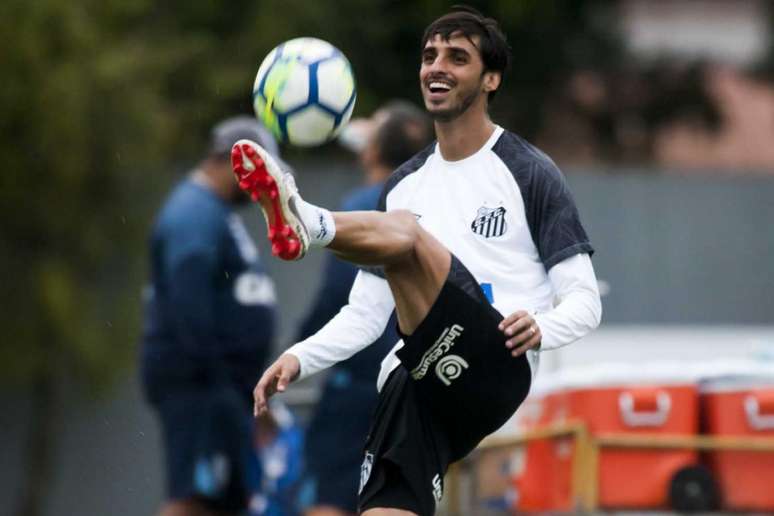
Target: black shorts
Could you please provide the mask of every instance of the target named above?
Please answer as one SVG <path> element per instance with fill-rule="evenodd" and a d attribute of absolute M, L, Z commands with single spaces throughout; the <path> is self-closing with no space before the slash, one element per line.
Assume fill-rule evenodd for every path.
<path fill-rule="evenodd" d="M 443 478 L 450 464 L 470 453 L 484 437 L 498 429 L 509 419 L 527 395 L 531 381 L 531 370 L 525 355 L 513 358 L 505 344 L 506 338 L 497 326 L 504 317 L 488 302 L 477 281 L 453 255 L 450 273 L 429 313 L 412 335 L 403 337 L 404 345 L 397 353 L 403 365 L 392 372 L 381 393 L 366 446 L 366 456 L 361 468 L 360 511 L 380 506 L 412 511 L 422 516 L 433 514 L 443 492 Z"/>
<path fill-rule="evenodd" d="M 252 413 L 244 398 L 237 390 L 227 386 L 210 386 L 192 385 L 171 388 L 155 406 L 161 420 L 166 462 L 167 496 L 171 500 L 195 499 L 214 510 L 236 513 L 246 509 L 251 492 L 257 489 L 260 475 L 252 446 Z"/>

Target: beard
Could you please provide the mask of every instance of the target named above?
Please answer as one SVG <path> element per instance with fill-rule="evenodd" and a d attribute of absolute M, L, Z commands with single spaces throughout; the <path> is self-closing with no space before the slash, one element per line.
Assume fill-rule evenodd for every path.
<path fill-rule="evenodd" d="M 461 100 L 457 104 L 445 109 L 439 109 L 435 110 L 431 109 L 427 109 L 429 115 L 432 117 L 434 121 L 443 122 L 449 122 L 455 119 L 467 111 L 476 100 L 481 93 L 481 85 L 483 81 L 481 81 L 473 88 L 472 88 L 467 92 L 463 92 Z"/>

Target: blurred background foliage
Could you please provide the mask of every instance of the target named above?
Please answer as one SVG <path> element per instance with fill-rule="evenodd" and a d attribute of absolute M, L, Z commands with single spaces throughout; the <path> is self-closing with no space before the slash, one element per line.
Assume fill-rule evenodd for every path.
<path fill-rule="evenodd" d="M 0 159 L 5 169 L 0 180 L 2 295 L 6 305 L 1 317 L 6 336 L 0 351 L 0 381 L 23 382 L 63 370 L 90 385 L 102 385 L 133 360 L 139 324 L 140 287 L 144 279 L 144 241 L 153 213 L 175 174 L 199 159 L 211 124 L 222 117 L 251 110 L 250 92 L 256 67 L 271 48 L 289 38 L 306 35 L 330 40 L 351 59 L 358 83 L 357 115 L 367 115 L 383 101 L 399 96 L 420 102 L 417 82 L 419 43 L 424 27 L 452 3 L 438 0 L 340 0 L 334 3 L 299 0 L 164 1 L 136 0 L 6 0 L 0 4 L 0 63 L 3 79 L 0 85 Z M 665 63 L 633 66 L 616 31 L 614 3 L 603 1 L 488 0 L 471 3 L 501 21 L 514 52 L 513 68 L 492 108 L 495 120 L 535 141 L 561 160 L 563 151 L 550 146 L 560 140 L 569 149 L 579 136 L 594 133 L 588 152 L 604 160 L 646 162 L 650 157 L 650 130 L 676 117 L 718 124 L 718 115 L 701 86 L 702 67 Z M 311 150 L 286 149 L 290 156 L 315 157 L 341 152 L 334 146 Z M 643 89 L 645 84 L 662 86 L 657 95 Z"/>

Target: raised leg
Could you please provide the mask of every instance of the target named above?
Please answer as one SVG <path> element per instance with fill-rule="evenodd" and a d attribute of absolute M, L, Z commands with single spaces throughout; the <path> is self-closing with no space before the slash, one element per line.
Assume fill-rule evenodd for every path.
<path fill-rule="evenodd" d="M 232 149 L 232 166 L 240 185 L 261 206 L 267 225 L 273 253 L 283 259 L 294 260 L 302 258 L 310 246 L 326 246 L 344 260 L 358 264 L 383 266 L 395 300 L 399 326 L 404 333 L 411 334 L 425 317 L 438 296 L 450 269 L 451 255 L 443 245 L 420 226 L 411 212 L 403 210 L 388 212 L 339 212 L 333 213 L 305 202 L 298 193 L 292 176 L 281 169 L 276 161 L 261 147 L 249 140 L 239 140 Z"/>
<path fill-rule="evenodd" d="M 451 263 L 451 254 L 438 240 L 420 226 L 411 212 L 402 210 L 387 212 L 334 212 L 333 216 L 336 226 L 336 236 L 327 247 L 344 260 L 363 265 L 384 265 L 384 270 L 395 300 L 398 320 L 402 333 L 411 334 L 424 319 L 437 298 L 449 272 Z"/>

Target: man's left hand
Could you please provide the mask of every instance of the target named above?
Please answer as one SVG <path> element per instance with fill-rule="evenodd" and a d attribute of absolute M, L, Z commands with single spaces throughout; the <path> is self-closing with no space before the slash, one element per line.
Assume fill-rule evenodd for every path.
<path fill-rule="evenodd" d="M 508 338 L 506 342 L 506 347 L 510 349 L 512 356 L 516 357 L 524 353 L 529 349 L 540 346 L 542 335 L 540 329 L 535 320 L 529 313 L 523 310 L 518 310 L 501 321 L 498 327 Z"/>

